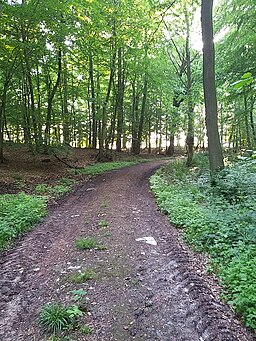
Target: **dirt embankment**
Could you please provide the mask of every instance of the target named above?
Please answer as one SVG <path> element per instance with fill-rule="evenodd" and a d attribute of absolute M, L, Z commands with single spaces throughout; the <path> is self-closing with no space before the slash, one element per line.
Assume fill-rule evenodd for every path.
<path fill-rule="evenodd" d="M 256 339 L 236 319 L 228 307 L 223 304 L 218 297 L 219 289 L 216 283 L 205 273 L 205 262 L 203 257 L 193 254 L 183 242 L 178 231 L 171 227 L 164 215 L 160 213 L 149 190 L 148 177 L 164 161 L 156 161 L 108 173 L 84 185 L 54 208 L 48 217 L 34 230 L 29 233 L 18 242 L 14 249 L 1 256 L 0 281 L 0 340 L 7 341 L 37 341 L 48 340 L 38 325 L 38 315 L 43 305 L 49 302 L 70 302 L 72 289 L 82 288 L 87 291 L 89 312 L 85 314 L 83 322 L 89 324 L 94 331 L 89 335 L 83 335 L 78 331 L 73 332 L 71 340 L 106 341 L 138 340 L 153 341 L 251 341 Z M 74 246 L 74 239 L 83 236 L 93 236 L 107 248 L 103 250 L 79 251 Z M 97 275 L 95 279 L 82 284 L 74 284 L 69 279 L 70 274 L 85 268 L 93 269 Z M 153 245 L 137 238 L 152 237 Z"/>

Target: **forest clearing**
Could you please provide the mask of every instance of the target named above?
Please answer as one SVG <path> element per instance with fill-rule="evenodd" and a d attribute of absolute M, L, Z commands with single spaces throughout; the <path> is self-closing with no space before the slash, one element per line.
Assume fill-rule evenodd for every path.
<path fill-rule="evenodd" d="M 134 340 L 157 341 L 256 341 L 256 139 L 255 0 L 224 0 L 0 0 L 0 312 L 0 341 L 117 341 Z"/>

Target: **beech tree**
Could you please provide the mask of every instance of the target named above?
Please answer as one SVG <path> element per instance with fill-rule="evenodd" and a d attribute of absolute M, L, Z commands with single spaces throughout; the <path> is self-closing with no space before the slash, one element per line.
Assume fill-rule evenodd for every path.
<path fill-rule="evenodd" d="M 213 25 L 212 16 L 213 4 L 213 0 L 202 0 L 201 9 L 202 34 L 203 42 L 203 77 L 204 93 L 206 117 L 206 124 L 208 140 L 208 149 L 209 153 L 210 169 L 213 175 L 219 169 L 224 167 L 223 158 L 218 129 L 217 110 L 217 104 L 215 80 L 215 58 L 213 36 Z"/>

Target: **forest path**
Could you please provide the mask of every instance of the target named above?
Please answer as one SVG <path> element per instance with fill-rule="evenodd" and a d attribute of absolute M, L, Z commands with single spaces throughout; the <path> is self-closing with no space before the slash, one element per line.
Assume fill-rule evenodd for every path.
<path fill-rule="evenodd" d="M 210 277 L 205 273 L 203 257 L 193 254 L 180 238 L 180 232 L 171 227 L 167 219 L 157 208 L 149 188 L 148 178 L 164 161 L 155 161 L 120 170 L 112 171 L 82 186 L 56 206 L 38 227 L 29 233 L 18 242 L 14 249 L 7 252 L 0 259 L 0 341 L 37 341 L 48 340 L 38 326 L 38 315 L 44 304 L 58 301 L 70 303 L 72 297 L 70 290 L 83 288 L 88 293 L 90 313 L 84 317 L 84 323 L 89 323 L 94 330 L 89 336 L 74 332 L 69 340 L 108 341 L 127 341 L 131 340 L 144 341 L 250 341 L 255 339 L 234 317 L 228 307 L 221 303 L 218 297 L 218 287 Z M 106 246 L 106 250 L 77 250 L 74 245 L 74 240 L 80 236 L 94 236 L 102 245 Z M 82 284 L 74 284 L 69 279 L 70 274 L 85 268 L 93 269 L 98 275 L 95 279 Z M 152 245 L 135 239 L 152 236 L 158 245 Z M 107 226 L 100 228 L 100 223 Z"/>

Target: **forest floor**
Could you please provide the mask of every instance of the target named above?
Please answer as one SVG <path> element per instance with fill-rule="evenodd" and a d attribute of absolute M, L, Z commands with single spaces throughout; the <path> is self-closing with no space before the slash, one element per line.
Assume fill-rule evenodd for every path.
<path fill-rule="evenodd" d="M 0 341 L 37 341 L 50 340 L 39 325 L 38 317 L 43 307 L 50 302 L 72 303 L 72 290 L 83 289 L 86 293 L 87 311 L 79 322 L 91 326 L 92 333 L 85 335 L 78 329 L 67 332 L 68 338 L 63 337 L 58 340 L 119 341 L 139 340 L 147 341 L 252 341 L 256 338 L 241 325 L 232 312 L 219 298 L 220 288 L 217 282 L 206 271 L 207 259 L 201 255 L 193 253 L 183 241 L 181 232 L 170 225 L 167 218 L 158 210 L 149 188 L 148 177 L 167 160 L 156 160 L 128 168 L 112 171 L 79 185 L 73 193 L 60 199 L 56 204 L 51 206 L 49 214 L 38 226 L 17 241 L 12 249 L 0 254 Z M 78 237 L 94 237 L 102 248 L 79 251 L 73 244 Z M 71 275 L 85 269 L 94 270 L 95 278 L 83 283 L 75 284 L 71 279 Z M 153 237 L 156 245 L 148 244 L 138 239 L 145 237 Z"/>

